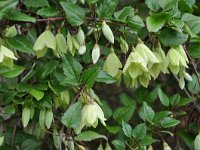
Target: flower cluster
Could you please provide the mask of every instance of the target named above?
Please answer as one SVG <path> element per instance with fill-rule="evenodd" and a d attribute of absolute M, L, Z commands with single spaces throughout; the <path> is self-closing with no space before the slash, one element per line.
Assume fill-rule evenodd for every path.
<path fill-rule="evenodd" d="M 186 54 L 182 46 L 180 45 L 176 47 L 170 48 L 166 56 L 165 53 L 161 47 L 159 43 L 154 51 L 152 51 L 144 44 L 140 41 L 130 54 L 128 58 L 124 67 L 123 72 L 125 79 L 126 84 L 131 87 L 137 87 L 140 85 L 147 87 L 151 79 L 152 76 L 154 80 L 158 77 L 161 72 L 165 74 L 170 72 L 171 71 L 174 75 L 178 75 L 179 77 L 179 85 L 181 89 L 183 89 L 185 85 L 185 80 L 183 79 L 192 80 L 191 76 L 186 72 L 186 68 L 188 68 L 188 62 L 189 62 Z"/>

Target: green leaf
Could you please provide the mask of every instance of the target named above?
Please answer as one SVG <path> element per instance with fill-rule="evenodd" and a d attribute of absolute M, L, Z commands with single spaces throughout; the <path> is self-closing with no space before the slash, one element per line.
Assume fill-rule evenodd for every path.
<path fill-rule="evenodd" d="M 155 142 L 157 141 L 150 136 L 145 136 L 141 141 L 139 144 L 141 146 L 145 146 L 150 145 Z"/>
<path fill-rule="evenodd" d="M 125 7 L 121 10 L 114 13 L 114 17 L 118 20 L 122 21 L 126 21 L 127 17 L 131 15 L 133 16 L 134 14 L 134 8 L 133 8 L 130 6 L 126 7 Z"/>
<path fill-rule="evenodd" d="M 6 16 L 8 12 L 13 11 L 15 7 L 18 3 L 18 1 L 16 0 L 1 0 L 0 3 L 0 20 Z"/>
<path fill-rule="evenodd" d="M 36 21 L 36 19 L 35 18 L 28 15 L 19 11 L 20 10 L 13 10 L 9 12 L 5 17 L 8 19 L 18 21 L 32 22 L 35 23 Z"/>
<path fill-rule="evenodd" d="M 99 67 L 92 67 L 88 69 L 83 72 L 82 77 L 83 82 L 86 84 L 86 87 L 91 88 L 92 88 L 95 81 L 99 73 L 100 69 Z"/>
<path fill-rule="evenodd" d="M 151 11 L 155 11 L 155 12 L 159 10 L 160 6 L 159 5 L 159 0 L 145 0 L 146 5 L 150 8 Z"/>
<path fill-rule="evenodd" d="M 9 46 L 10 47 L 13 49 L 15 49 L 21 52 L 34 54 L 33 48 L 33 44 L 29 41 L 27 37 L 21 35 L 17 35 L 17 36 L 10 38 L 7 39 L 7 43 Z"/>
<path fill-rule="evenodd" d="M 119 1 L 120 0 L 101 0 L 98 4 L 97 11 L 97 15 L 98 13 L 99 18 L 103 19 L 107 18 L 111 18 L 111 16 L 112 16 Z"/>
<path fill-rule="evenodd" d="M 5 76 L 3 77 L 11 78 L 16 77 L 22 73 L 25 69 L 23 66 L 14 65 L 12 69 L 8 68 L 9 67 L 1 66 L 0 64 L 0 69 L 1 67 L 0 71 L 0 75 Z"/>
<path fill-rule="evenodd" d="M 200 42 L 195 42 L 197 43 L 191 43 L 189 47 L 189 51 L 190 55 L 194 58 L 200 58 Z"/>
<path fill-rule="evenodd" d="M 111 143 L 113 144 L 116 149 L 117 150 L 125 150 L 125 146 L 124 142 L 118 139 L 117 140 L 113 140 Z"/>
<path fill-rule="evenodd" d="M 102 135 L 99 134 L 93 131 L 85 131 L 83 132 L 77 136 L 73 138 L 77 141 L 91 141 L 97 139 L 102 138 L 106 140 L 107 140 L 106 136 Z"/>
<path fill-rule="evenodd" d="M 111 84 L 115 82 L 117 82 L 117 80 L 111 76 L 107 74 L 107 73 L 102 70 L 100 70 L 97 76 L 95 81 L 99 82 L 103 82 L 107 84 Z"/>
<path fill-rule="evenodd" d="M 60 2 L 60 3 L 63 8 L 65 12 L 67 21 L 73 26 L 77 26 L 81 25 L 84 21 L 85 16 L 85 12 L 84 9 L 75 4 L 74 4 L 71 2 Z"/>
<path fill-rule="evenodd" d="M 155 113 L 153 109 L 149 106 L 148 106 L 146 102 L 143 102 L 143 104 L 141 108 L 140 109 L 139 114 L 140 118 L 144 120 L 145 121 L 152 122 L 153 118 L 154 120 Z"/>
<path fill-rule="evenodd" d="M 44 97 L 44 92 L 36 89 L 33 89 L 28 92 L 39 101 L 40 100 Z"/>
<path fill-rule="evenodd" d="M 116 109 L 115 110 L 113 114 L 113 118 L 117 121 L 119 122 L 117 123 L 121 123 L 123 119 L 125 122 L 128 122 L 131 118 L 132 117 L 135 110 L 135 105 L 129 105 L 131 106 L 120 107 Z"/>
<path fill-rule="evenodd" d="M 106 127 L 105 127 L 108 131 L 109 132 L 113 134 L 115 134 L 119 132 L 121 128 L 120 126 L 112 126 L 106 125 Z"/>
<path fill-rule="evenodd" d="M 187 24 L 190 28 L 192 32 L 192 33 L 196 34 L 200 33 L 200 28 L 199 30 L 200 22 L 200 17 L 198 16 L 193 15 L 193 14 L 186 13 L 182 16 L 181 20 Z"/>
<path fill-rule="evenodd" d="M 154 118 L 153 121 L 154 123 L 158 123 L 159 122 L 170 115 L 171 114 L 173 114 L 169 111 L 161 111 L 156 113 Z"/>
<path fill-rule="evenodd" d="M 159 37 L 162 44 L 166 46 L 177 46 L 182 44 L 187 41 L 188 37 L 186 34 L 179 32 L 173 29 L 167 28 L 165 29 L 163 29 L 160 33 Z"/>
<path fill-rule="evenodd" d="M 167 10 L 172 8 L 177 4 L 179 0 L 160 0 L 158 1 L 161 8 L 165 10 Z"/>
<path fill-rule="evenodd" d="M 140 30 L 141 28 L 145 26 L 143 21 L 141 17 L 137 15 L 136 15 L 132 17 L 129 17 L 128 24 L 129 27 L 136 31 Z"/>
<path fill-rule="evenodd" d="M 169 106 L 169 99 L 167 95 L 160 89 L 158 89 L 158 95 L 161 102 L 164 106 Z"/>
<path fill-rule="evenodd" d="M 151 16 L 147 17 L 146 21 L 147 23 L 147 28 L 149 32 L 158 32 L 164 25 L 166 21 L 167 20 L 168 20 L 170 16 L 169 14 L 164 12 L 165 13 L 154 14 Z"/>
<path fill-rule="evenodd" d="M 64 79 L 65 84 L 74 85 L 78 85 L 79 83 L 79 77 L 81 73 L 82 69 L 82 68 L 81 64 L 70 55 L 68 55 L 62 58 L 63 62 L 62 64 L 64 73 L 65 77 L 66 75 L 65 81 Z"/>
<path fill-rule="evenodd" d="M 122 128 L 125 135 L 130 138 L 132 137 L 132 127 L 130 125 L 126 123 L 122 120 Z"/>
<path fill-rule="evenodd" d="M 42 80 L 44 78 L 53 72 L 56 68 L 59 62 L 55 60 L 53 60 L 49 62 L 43 67 L 43 70 L 41 76 Z"/>
<path fill-rule="evenodd" d="M 198 80 L 199 80 L 197 76 L 194 74 L 192 76 L 192 81 L 189 81 L 188 84 L 188 89 L 191 93 L 196 94 L 200 92 L 200 86 Z"/>
<path fill-rule="evenodd" d="M 180 121 L 169 117 L 164 118 L 161 122 L 161 126 L 164 128 L 169 128 L 175 126 L 180 123 Z"/>
<path fill-rule="evenodd" d="M 142 139 L 146 136 L 147 128 L 145 123 L 143 123 L 138 125 L 133 129 L 133 133 L 132 136 L 137 139 L 141 140 Z"/>
<path fill-rule="evenodd" d="M 24 3 L 27 7 L 34 7 L 34 8 L 47 6 L 48 8 L 49 6 L 48 0 L 25 0 Z"/>
<path fill-rule="evenodd" d="M 180 102 L 179 100 L 178 106 L 184 106 L 192 102 L 194 100 L 191 98 L 185 98 L 181 97 Z"/>
<path fill-rule="evenodd" d="M 50 17 L 57 16 L 59 12 L 58 13 L 57 9 L 50 7 L 52 8 L 45 7 L 40 9 L 37 11 L 37 14 L 43 17 Z"/>
<path fill-rule="evenodd" d="M 80 102 L 75 102 L 77 103 L 72 104 L 67 110 L 64 114 L 61 119 L 61 122 L 67 127 L 72 128 L 76 128 L 80 127 L 81 115 L 81 107 L 82 107 Z"/>
<path fill-rule="evenodd" d="M 173 95 L 170 99 L 170 104 L 174 106 L 177 105 L 178 105 L 179 102 L 181 97 L 180 96 L 179 94 L 177 94 Z"/>

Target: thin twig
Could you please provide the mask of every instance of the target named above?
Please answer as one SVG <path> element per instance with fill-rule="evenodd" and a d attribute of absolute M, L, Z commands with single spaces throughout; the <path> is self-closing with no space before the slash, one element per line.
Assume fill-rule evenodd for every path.
<path fill-rule="evenodd" d="M 57 18 L 53 18 L 41 19 L 37 19 L 36 22 L 50 21 L 64 20 L 66 18 L 62 17 L 55 17 Z"/>
<path fill-rule="evenodd" d="M 11 150 L 13 150 L 14 144 L 14 140 L 15 136 L 18 123 L 18 120 L 17 122 L 14 126 L 12 137 L 11 142 Z"/>

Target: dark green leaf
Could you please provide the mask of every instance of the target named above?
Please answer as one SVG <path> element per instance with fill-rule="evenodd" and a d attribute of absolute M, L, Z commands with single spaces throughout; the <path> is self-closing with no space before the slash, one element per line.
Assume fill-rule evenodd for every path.
<path fill-rule="evenodd" d="M 43 70 L 41 76 L 42 79 L 49 75 L 51 73 L 55 70 L 59 62 L 55 60 L 53 60 L 49 62 L 43 67 Z"/>
<path fill-rule="evenodd" d="M 3 17 L 4 19 L 4 16 L 6 16 L 8 12 L 12 11 L 18 3 L 18 1 L 16 0 L 1 0 L 0 3 L 0 21 Z"/>
<path fill-rule="evenodd" d="M 74 4 L 71 2 L 60 2 L 60 3 L 63 8 L 65 12 L 67 21 L 73 26 L 77 26 L 81 25 L 84 21 L 85 16 L 85 12 L 84 9 L 75 4 Z"/>
<path fill-rule="evenodd" d="M 120 0 L 101 0 L 98 4 L 97 11 L 97 15 L 98 13 L 99 18 L 103 19 L 106 18 L 111 18 L 111 16 L 112 16 L 119 1 Z"/>
<path fill-rule="evenodd" d="M 107 140 L 106 136 L 102 135 L 99 134 L 93 131 L 85 131 L 83 132 L 74 138 L 76 141 L 91 141 L 97 139 L 102 138 L 106 140 Z"/>
<path fill-rule="evenodd" d="M 100 69 L 99 67 L 92 67 L 88 69 L 83 72 L 82 77 L 83 82 L 86 84 L 86 87 L 91 88 L 92 88 L 95 81 L 99 73 Z"/>
<path fill-rule="evenodd" d="M 111 76 L 107 74 L 107 73 L 102 70 L 100 70 L 98 76 L 96 77 L 96 81 L 99 82 L 103 82 L 107 84 L 111 84 L 115 82 L 117 82 L 117 80 Z"/>
<path fill-rule="evenodd" d="M 49 7 L 49 5 L 48 0 L 25 0 L 24 3 L 27 7 L 33 7 L 37 8 L 38 7 L 42 7 L 46 6 Z"/>
<path fill-rule="evenodd" d="M 82 107 L 80 102 L 79 102 L 72 104 L 67 110 L 64 114 L 61 119 L 61 121 L 66 127 L 71 128 L 78 128 L 80 126 L 81 116 L 81 107 Z"/>
<path fill-rule="evenodd" d="M 122 120 L 122 128 L 125 135 L 130 138 L 132 137 L 132 127 L 130 125 L 126 123 Z"/>
<path fill-rule="evenodd" d="M 169 117 L 164 118 L 161 122 L 161 126 L 164 128 L 169 128 L 175 126 L 180 123 L 180 121 Z"/>
<path fill-rule="evenodd" d="M 132 136 L 137 139 L 139 139 L 139 140 L 144 138 L 146 136 L 147 128 L 145 123 L 143 123 L 138 125 L 133 129 L 132 133 L 133 132 Z"/>
<path fill-rule="evenodd" d="M 177 46 L 182 44 L 187 41 L 188 36 L 185 34 L 177 31 L 173 29 L 165 28 L 167 29 L 163 29 L 160 34 L 159 37 L 162 44 L 166 46 Z"/>
<path fill-rule="evenodd" d="M 190 28 L 191 30 L 194 34 L 198 34 L 200 31 L 200 27 L 199 29 L 200 23 L 200 17 L 198 16 L 193 15 L 193 14 L 186 13 L 182 16 L 181 20 L 185 22 Z"/>
<path fill-rule="evenodd" d="M 65 77 L 66 75 L 65 81 L 64 79 L 65 84 L 74 85 L 78 85 L 79 83 L 79 77 L 81 73 L 82 69 L 82 67 L 80 63 L 74 59 L 71 55 L 68 55 L 62 58 L 63 62 L 62 64 Z"/>
<path fill-rule="evenodd" d="M 50 7 L 52 8 L 45 7 L 47 8 L 42 8 L 37 11 L 37 14 L 43 17 L 52 17 L 58 15 L 59 11 L 58 13 L 57 9 Z"/>
<path fill-rule="evenodd" d="M 156 113 L 154 118 L 153 121 L 155 123 L 157 123 L 164 119 L 164 118 L 170 116 L 168 115 L 173 114 L 169 111 L 161 111 Z"/>
<path fill-rule="evenodd" d="M 146 102 L 143 102 L 143 105 L 140 109 L 139 114 L 140 118 L 144 120 L 145 121 L 152 122 L 153 118 L 154 120 L 155 113 L 153 109 L 149 106 L 148 106 Z"/>
<path fill-rule="evenodd" d="M 179 94 L 177 94 L 173 95 L 170 99 L 170 104 L 174 106 L 174 105 L 178 105 L 179 102 L 181 97 L 180 96 Z"/>
<path fill-rule="evenodd" d="M 25 69 L 24 67 L 20 66 L 14 65 L 12 69 L 8 68 L 4 66 L 0 66 L 1 70 L 0 68 L 0 75 L 5 76 L 3 77 L 11 78 L 16 77 L 22 73 Z"/>
<path fill-rule="evenodd" d="M 150 145 L 155 142 L 157 141 L 150 136 L 145 136 L 141 141 L 139 144 L 141 146 L 145 146 Z"/>
<path fill-rule="evenodd" d="M 179 0 L 160 0 L 158 1 L 161 8 L 165 10 L 166 10 L 173 8 L 176 4 L 177 6 L 177 4 Z"/>
<path fill-rule="evenodd" d="M 118 139 L 113 141 L 112 142 L 112 143 L 114 146 L 116 150 L 125 150 L 125 146 L 124 142 Z"/>
<path fill-rule="evenodd" d="M 9 12 L 5 17 L 8 19 L 18 21 L 22 21 L 31 22 L 35 23 L 36 21 L 36 19 L 35 18 L 28 15 L 19 11 L 20 10 L 13 10 Z"/>
<path fill-rule="evenodd" d="M 126 7 L 123 8 L 123 9 L 119 11 L 114 13 L 114 17 L 118 20 L 122 21 L 126 21 L 127 17 L 130 16 L 134 16 L 134 9 L 130 6 Z"/>
<path fill-rule="evenodd" d="M 199 80 L 197 76 L 194 74 L 192 76 L 192 81 L 189 81 L 188 84 L 188 89 L 191 93 L 196 94 L 200 92 L 200 88 L 199 81 L 197 80 Z"/>
<path fill-rule="evenodd" d="M 105 127 L 108 131 L 109 132 L 113 134 L 116 134 L 118 132 L 120 132 L 118 131 L 122 128 L 119 126 L 112 126 L 106 125 L 106 127 Z"/>
<path fill-rule="evenodd" d="M 160 89 L 158 89 L 158 95 L 161 102 L 164 106 L 169 106 L 169 99 L 167 95 Z"/>
<path fill-rule="evenodd" d="M 18 35 L 12 38 L 8 38 L 7 40 L 7 43 L 9 46 L 10 47 L 13 49 L 15 49 L 22 52 L 26 53 L 30 53 L 34 54 L 33 48 L 33 44 L 27 39 L 29 38 L 25 38 L 27 37 L 20 35 Z"/>
<path fill-rule="evenodd" d="M 199 42 L 197 43 L 191 43 L 189 48 L 189 52 L 192 57 L 195 58 L 200 58 L 200 43 Z"/>
<path fill-rule="evenodd" d="M 145 26 L 143 21 L 141 17 L 136 15 L 134 17 L 130 17 L 128 21 L 128 26 L 134 30 L 137 31 L 141 29 L 141 28 Z"/>

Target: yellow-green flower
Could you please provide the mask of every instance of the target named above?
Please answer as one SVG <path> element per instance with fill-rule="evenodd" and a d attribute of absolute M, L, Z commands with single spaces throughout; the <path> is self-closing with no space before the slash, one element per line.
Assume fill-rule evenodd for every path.
<path fill-rule="evenodd" d="M 105 126 L 106 126 L 105 122 L 106 120 L 104 116 L 104 114 L 102 110 L 99 105 L 95 102 L 91 102 L 87 104 L 82 108 L 81 118 L 81 122 L 80 129 L 81 129 L 85 126 L 89 127 L 91 126 L 95 128 L 96 128 L 97 124 L 98 124 L 98 120 L 100 120 L 101 123 Z"/>

